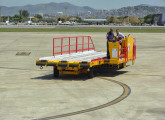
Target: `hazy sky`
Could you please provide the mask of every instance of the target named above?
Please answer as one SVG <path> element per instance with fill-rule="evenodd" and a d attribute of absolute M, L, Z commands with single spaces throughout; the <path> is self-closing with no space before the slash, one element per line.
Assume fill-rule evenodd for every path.
<path fill-rule="evenodd" d="M 88 6 L 98 9 L 110 9 L 119 8 L 127 6 L 132 6 L 142 4 L 146 4 L 160 6 L 165 6 L 165 0 L 0 0 L 0 5 L 5 6 L 20 6 L 28 4 L 34 4 L 32 5 L 42 3 L 57 2 L 57 3 L 64 2 L 69 2 L 75 5 L 82 6 Z"/>

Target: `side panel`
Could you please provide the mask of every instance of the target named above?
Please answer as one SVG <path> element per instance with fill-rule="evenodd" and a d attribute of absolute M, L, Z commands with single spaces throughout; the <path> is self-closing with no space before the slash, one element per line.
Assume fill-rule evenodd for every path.
<path fill-rule="evenodd" d="M 127 50 L 128 52 L 127 51 L 128 61 L 133 59 L 133 37 L 126 37 L 126 42 Z"/>
<path fill-rule="evenodd" d="M 119 42 L 109 42 L 109 46 L 110 60 L 110 64 L 118 64 L 119 57 L 118 59 L 118 57 L 120 53 L 119 48 L 120 50 L 120 47 Z"/>

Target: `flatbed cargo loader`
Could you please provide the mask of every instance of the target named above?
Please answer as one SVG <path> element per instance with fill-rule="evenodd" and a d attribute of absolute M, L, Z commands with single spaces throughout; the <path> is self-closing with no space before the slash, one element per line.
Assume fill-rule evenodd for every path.
<path fill-rule="evenodd" d="M 53 66 L 54 73 L 54 77 L 58 77 L 61 74 L 72 74 L 77 75 L 83 73 L 88 74 L 88 77 L 91 78 L 93 77 L 93 71 L 95 67 L 105 65 L 119 68 L 123 68 L 126 67 L 127 62 L 132 61 L 132 65 L 133 64 L 135 63 L 136 55 L 136 42 L 135 38 L 131 37 L 126 37 L 122 39 L 122 44 L 120 44 L 120 42 L 114 40 L 114 42 L 109 42 L 109 49 L 110 59 L 107 59 L 107 53 L 105 52 L 99 51 L 95 51 L 95 47 L 92 40 L 90 36 L 78 36 L 74 37 L 65 37 L 53 38 L 53 56 L 47 57 L 43 57 L 38 60 L 36 60 L 36 65 L 41 67 L 42 69 L 44 65 L 45 66 Z"/>

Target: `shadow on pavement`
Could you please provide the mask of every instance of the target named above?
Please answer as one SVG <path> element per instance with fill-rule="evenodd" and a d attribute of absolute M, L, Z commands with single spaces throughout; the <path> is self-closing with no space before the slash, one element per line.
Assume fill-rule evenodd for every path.
<path fill-rule="evenodd" d="M 54 78 L 53 73 L 46 75 L 33 78 L 31 79 L 38 80 L 55 80 L 59 81 L 57 80 L 70 81 L 84 81 L 89 79 L 87 74 L 73 75 L 61 75 L 57 78 Z M 105 68 L 103 69 L 95 69 L 94 72 L 94 77 L 115 77 L 120 75 L 123 74 L 127 73 L 127 71 L 122 71 L 114 69 L 110 68 L 112 69 Z"/>

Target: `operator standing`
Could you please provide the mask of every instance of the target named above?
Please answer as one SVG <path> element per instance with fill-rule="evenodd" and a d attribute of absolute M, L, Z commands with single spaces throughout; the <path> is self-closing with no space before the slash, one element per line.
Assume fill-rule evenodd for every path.
<path fill-rule="evenodd" d="M 110 59 L 109 48 L 108 42 L 113 42 L 114 35 L 113 30 L 111 27 L 110 30 L 107 34 L 106 36 L 107 40 L 107 59 Z"/>
<path fill-rule="evenodd" d="M 124 37 L 124 35 L 118 30 L 120 29 L 116 29 L 116 40 L 119 41 L 120 41 L 120 46 L 122 44 L 122 40 Z"/>

